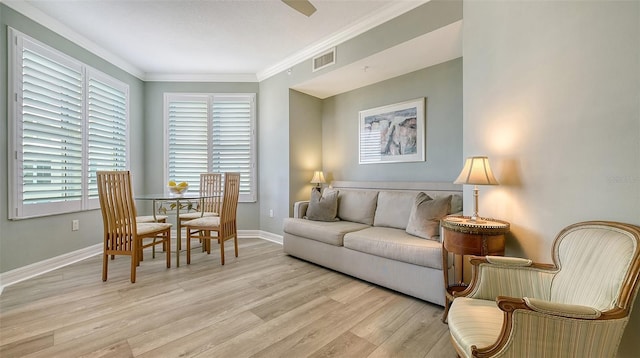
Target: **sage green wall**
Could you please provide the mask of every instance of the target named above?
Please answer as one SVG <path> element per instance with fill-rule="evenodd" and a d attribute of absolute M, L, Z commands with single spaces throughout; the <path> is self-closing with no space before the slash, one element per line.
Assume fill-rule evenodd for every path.
<path fill-rule="evenodd" d="M 289 98 L 290 76 L 282 73 L 260 82 L 260 97 L 259 102 L 260 112 L 259 135 L 259 175 L 260 229 L 271 233 L 281 235 L 283 218 L 288 217 L 289 209 L 289 185 L 290 179 L 289 162 Z M 273 210 L 273 218 L 269 214 L 269 210 Z"/>
<path fill-rule="evenodd" d="M 318 110 L 319 103 L 294 92 L 290 95 L 289 88 L 312 78 L 362 59 L 370 55 L 381 51 L 462 19 L 462 0 L 434 0 L 422 5 L 417 8 L 337 46 L 336 64 L 328 68 L 312 73 L 310 59 L 291 67 L 290 73 L 284 72 L 260 82 L 260 160 L 260 229 L 281 236 L 283 219 L 289 216 L 294 201 L 308 197 L 309 183 L 311 170 L 304 160 L 317 161 L 317 157 L 306 154 L 317 151 L 322 152 L 326 144 L 317 140 L 303 141 L 310 135 L 308 131 L 299 132 L 300 127 L 311 125 L 313 130 L 318 128 L 313 119 Z M 382 102 L 385 97 L 393 99 L 395 87 L 384 88 L 377 99 Z M 306 111 L 315 114 L 298 123 L 300 117 L 296 114 L 296 122 L 289 112 L 294 113 L 302 113 Z M 366 180 L 384 180 L 385 176 L 374 173 Z M 326 117 L 326 103 L 322 102 L 323 122 Z M 406 94 L 421 93 L 407 89 Z M 274 217 L 269 216 L 270 209 L 274 209 Z M 329 160 L 323 152 L 323 161 Z M 441 169 L 442 174 L 450 169 Z M 418 177 L 423 173 L 415 172 Z"/>
<path fill-rule="evenodd" d="M 310 191 L 313 186 L 309 183 L 315 170 L 322 170 L 322 121 L 323 101 L 317 98 L 294 90 L 290 90 L 290 119 L 289 123 L 290 141 L 290 182 L 289 215 L 293 214 L 293 204 L 297 201 L 309 199 Z"/>
<path fill-rule="evenodd" d="M 335 70 L 392 47 L 456 22 L 463 19 L 462 0 L 432 0 L 412 10 L 336 46 L 336 64 L 313 73 L 310 58 L 292 67 L 288 82 L 290 84 L 297 84 Z"/>
<path fill-rule="evenodd" d="M 511 221 L 512 236 L 507 239 L 507 254 L 528 257 L 537 261 L 550 262 L 552 243 L 556 234 L 566 225 L 585 220 L 615 220 L 640 225 L 640 1 L 586 1 L 546 2 L 470 1 L 464 3 L 463 55 L 464 59 L 464 156 L 487 154 L 501 186 L 481 187 L 480 214 Z M 640 350 L 640 300 L 637 300 L 619 352 L 621 357 L 637 357 Z M 466 203 L 471 201 L 471 188 L 465 188 Z M 470 214 L 471 206 L 465 204 L 465 211 Z"/>
<path fill-rule="evenodd" d="M 329 180 L 380 181 L 441 181 L 452 182 L 458 175 L 462 166 L 462 57 L 447 62 L 329 98 L 324 101 L 323 116 L 323 167 Z M 359 130 L 359 111 L 418 98 L 426 96 L 426 162 L 371 164 L 359 164 L 358 146 Z"/>
<path fill-rule="evenodd" d="M 4 181 L 0 189 L 0 272 L 4 272 L 87 247 L 102 242 L 102 218 L 99 210 L 95 210 L 62 215 L 12 221 L 8 221 L 8 198 L 9 194 L 8 179 L 8 150 L 7 146 L 8 134 L 8 121 L 14 117 L 9 115 L 7 106 L 8 76 L 7 25 L 16 29 L 129 85 L 130 95 L 130 111 L 131 169 L 134 179 L 134 187 L 140 189 L 142 184 L 144 150 L 141 144 L 143 140 L 143 85 L 141 81 L 77 45 L 18 13 L 4 4 L 0 4 L 0 46 L 3 50 L 0 59 L 0 68 L 2 68 L 2 95 L 0 95 L 1 120 L 0 151 L 0 180 Z M 71 232 L 71 222 L 74 218 L 80 220 L 80 230 Z"/>
<path fill-rule="evenodd" d="M 145 190 L 149 192 L 161 192 L 165 190 L 166 180 L 164 176 L 164 164 L 167 160 L 164 156 L 165 135 L 164 130 L 164 93 L 258 93 L 258 83 L 223 83 L 201 82 L 146 82 L 144 86 L 144 106 L 146 110 L 144 129 L 144 150 L 145 154 L 144 173 Z M 238 203 L 238 230 L 259 230 L 259 202 L 253 203 Z M 257 117 L 255 126 L 260 127 L 260 105 L 256 109 Z M 175 222 L 171 216 L 170 222 Z"/>

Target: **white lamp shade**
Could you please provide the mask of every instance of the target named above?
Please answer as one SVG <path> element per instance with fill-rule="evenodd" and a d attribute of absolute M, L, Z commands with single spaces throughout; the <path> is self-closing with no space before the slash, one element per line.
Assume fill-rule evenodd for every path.
<path fill-rule="evenodd" d="M 309 182 L 312 184 L 323 184 L 325 183 L 325 179 L 322 171 L 315 171 L 312 180 Z"/>
<path fill-rule="evenodd" d="M 499 184 L 492 173 L 487 156 L 476 156 L 467 158 L 464 166 L 459 176 L 454 182 L 456 184 L 487 185 L 495 185 Z"/>

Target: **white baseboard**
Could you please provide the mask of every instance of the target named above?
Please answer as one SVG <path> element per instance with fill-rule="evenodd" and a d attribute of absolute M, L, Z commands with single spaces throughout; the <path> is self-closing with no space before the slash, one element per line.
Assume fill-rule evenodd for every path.
<path fill-rule="evenodd" d="M 78 250 L 38 262 L 2 273 L 0 273 L 0 295 L 4 288 L 28 279 L 51 271 L 74 263 L 102 253 L 103 244 L 100 243 Z M 272 233 L 260 230 L 238 230 L 238 238 L 257 238 L 277 243 L 282 245 L 283 239 L 281 235 L 277 235 Z"/>
<path fill-rule="evenodd" d="M 0 273 L 0 295 L 4 288 L 14 284 L 28 279 L 48 272 L 74 263 L 102 253 L 103 245 L 104 244 L 100 243 L 78 250 L 38 262 L 9 271 L 8 272 Z"/>

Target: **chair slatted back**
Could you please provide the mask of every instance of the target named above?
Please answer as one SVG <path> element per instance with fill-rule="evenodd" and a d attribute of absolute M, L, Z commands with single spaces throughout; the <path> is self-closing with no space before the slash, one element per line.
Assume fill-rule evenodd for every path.
<path fill-rule="evenodd" d="M 130 175 L 130 171 L 97 171 L 97 179 L 100 205 L 103 219 L 105 242 L 106 248 L 110 250 L 115 250 L 124 254 L 136 252 L 137 247 L 137 243 L 134 239 L 136 234 L 136 210 L 133 198 Z"/>
<path fill-rule="evenodd" d="M 235 233 L 236 229 L 236 220 L 237 208 L 239 197 L 240 173 L 225 173 L 224 184 L 224 197 L 220 213 L 220 229 L 223 237 Z"/>
<path fill-rule="evenodd" d="M 223 191 L 222 190 L 222 173 L 202 173 L 200 176 L 200 193 L 205 197 L 201 211 L 206 212 L 220 213 L 221 209 Z"/>

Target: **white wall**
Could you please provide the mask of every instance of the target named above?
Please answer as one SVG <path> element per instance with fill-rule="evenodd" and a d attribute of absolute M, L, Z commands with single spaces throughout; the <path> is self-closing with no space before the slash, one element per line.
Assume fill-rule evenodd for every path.
<path fill-rule="evenodd" d="M 550 262 L 551 245 L 555 236 L 563 227 L 578 221 L 600 219 L 640 224 L 640 2 L 598 2 L 466 1 L 464 5 L 463 57 L 464 109 L 464 156 L 487 154 L 501 186 L 481 188 L 480 213 L 512 222 L 512 235 L 507 242 L 507 255 L 525 256 L 539 261 Z M 636 301 L 635 310 L 620 349 L 621 356 L 637 356 L 640 348 L 637 338 L 640 333 L 640 301 Z M 471 203 L 470 188 L 465 188 L 466 202 Z M 468 213 L 473 209 L 467 204 L 464 209 Z"/>

